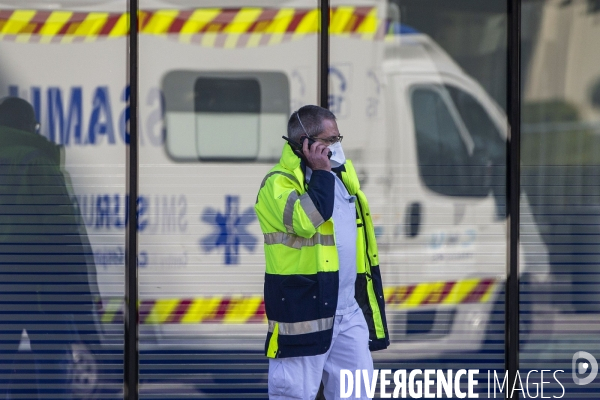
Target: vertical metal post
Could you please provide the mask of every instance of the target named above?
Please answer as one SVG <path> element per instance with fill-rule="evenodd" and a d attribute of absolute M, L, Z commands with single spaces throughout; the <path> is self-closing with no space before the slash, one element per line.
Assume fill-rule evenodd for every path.
<path fill-rule="evenodd" d="M 138 0 L 129 0 L 129 12 L 128 61 L 129 109 L 129 144 L 127 148 L 126 166 L 127 164 L 128 222 L 126 229 L 125 265 L 125 302 L 124 325 L 124 400 L 138 400 L 139 365 L 138 360 L 138 312 L 137 308 L 138 300 L 138 269 L 137 260 L 138 246 L 137 227 L 138 169 L 138 32 Z"/>
<path fill-rule="evenodd" d="M 330 0 L 319 0 L 320 17 L 319 44 L 318 49 L 319 53 L 318 60 L 318 70 L 319 88 L 318 93 L 319 101 L 319 105 L 324 108 L 329 108 L 329 93 L 328 89 L 329 61 L 329 35 L 330 13 Z"/>
<path fill-rule="evenodd" d="M 508 388 L 512 388 L 519 366 L 519 255 L 520 201 L 520 161 L 521 93 L 520 83 L 521 71 L 520 49 L 521 33 L 521 0 L 508 0 L 508 14 L 507 101 L 507 111 L 510 129 L 510 139 L 507 146 L 507 183 L 508 238 L 507 275 L 505 296 L 505 369 L 508 373 Z M 506 399 L 512 398 L 508 389 L 505 395 Z M 516 399 L 520 393 L 516 390 Z"/>

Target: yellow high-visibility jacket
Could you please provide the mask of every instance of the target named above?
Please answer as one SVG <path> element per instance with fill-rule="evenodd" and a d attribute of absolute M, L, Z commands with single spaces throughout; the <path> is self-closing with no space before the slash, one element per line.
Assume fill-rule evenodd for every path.
<path fill-rule="evenodd" d="M 339 286 L 339 267 L 333 219 L 324 220 L 314 199 L 309 195 L 301 160 L 286 143 L 279 163 L 265 176 L 258 193 L 255 209 L 264 237 L 266 268 L 264 291 L 265 309 L 269 324 L 264 353 L 271 358 L 281 358 L 322 354 L 328 350 L 331 343 Z M 385 303 L 379 266 L 376 240 L 367 200 L 360 187 L 356 173 L 351 161 L 347 160 L 340 173 L 342 181 L 350 194 L 356 196 L 357 222 L 357 274 L 355 288 L 355 297 L 364 314 L 369 330 L 369 346 L 371 351 L 384 349 L 390 344 L 384 308 Z M 332 196 L 335 177 L 327 171 L 313 171 L 312 184 L 316 173 L 321 173 L 321 182 L 330 179 Z"/>

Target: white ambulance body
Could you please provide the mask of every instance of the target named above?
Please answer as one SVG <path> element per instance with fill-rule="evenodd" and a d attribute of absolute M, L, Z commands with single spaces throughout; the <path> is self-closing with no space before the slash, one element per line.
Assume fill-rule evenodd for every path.
<path fill-rule="evenodd" d="M 262 351 L 266 329 L 262 297 L 264 270 L 262 235 L 252 209 L 263 177 L 280 156 L 288 114 L 303 104 L 317 103 L 317 34 L 204 35 L 153 34 L 149 28 L 139 36 L 140 52 L 139 286 L 141 351 L 159 348 Z M 442 356 L 455 350 L 478 351 L 483 345 L 493 304 L 506 275 L 506 221 L 500 195 L 494 195 L 491 187 L 504 182 L 504 169 L 487 161 L 460 171 L 484 170 L 467 181 L 453 181 L 452 168 L 444 179 L 424 168 L 426 157 L 447 157 L 466 165 L 487 144 L 503 155 L 508 129 L 504 113 L 474 80 L 469 77 L 428 36 L 410 31 L 387 40 L 367 33 L 331 34 L 331 109 L 336 113 L 346 155 L 354 160 L 370 203 L 377 231 L 392 346 L 386 351 L 374 353 L 377 359 L 400 360 Z M 0 95 L 16 94 L 29 100 L 37 108 L 44 135 L 64 145 L 66 165 L 94 252 L 102 310 L 99 317 L 115 344 L 122 313 L 124 270 L 126 122 L 128 111 L 126 36 L 69 42 L 19 35 L 0 39 L 0 51 L 4 60 L 0 72 Z M 543 271 L 548 258 L 523 201 L 524 268 Z M 178 7 L 245 7 L 241 2 L 141 1 L 140 8 L 166 18 Z M 333 8 L 351 14 L 363 9 L 380 24 L 385 24 L 386 3 L 366 1 L 332 1 Z M 123 2 L 56 2 L 66 11 L 124 13 Z M 300 1 L 276 2 L 261 1 L 252 7 L 311 11 L 317 2 Z M 486 137 L 470 130 L 459 104 L 478 108 Z M 438 128 L 455 135 L 458 141 L 437 143 L 445 151 L 429 154 L 427 145 Z M 5 10 L 22 8 L 20 1 L 2 1 Z M 27 7 L 44 10 L 44 2 Z M 157 16 L 155 32 L 161 31 Z M 415 324 L 414 313 L 422 315 Z"/>

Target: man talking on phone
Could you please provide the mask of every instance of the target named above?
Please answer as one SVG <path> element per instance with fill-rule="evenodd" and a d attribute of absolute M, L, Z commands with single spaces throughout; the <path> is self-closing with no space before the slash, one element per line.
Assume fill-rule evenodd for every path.
<path fill-rule="evenodd" d="M 362 191 L 352 162 L 345 159 L 335 115 L 328 110 L 314 105 L 308 105 L 291 114 L 287 129 L 288 133 L 279 162 L 263 179 L 257 198 L 255 209 L 264 236 L 266 264 L 264 295 L 268 327 L 265 349 L 269 362 L 269 399 L 315 399 L 322 381 L 326 400 L 340 399 L 340 369 L 367 370 L 372 378 L 373 364 L 370 351 L 385 349 L 389 343 L 376 241 L 367 199 Z M 367 399 L 363 385 L 360 398 Z"/>

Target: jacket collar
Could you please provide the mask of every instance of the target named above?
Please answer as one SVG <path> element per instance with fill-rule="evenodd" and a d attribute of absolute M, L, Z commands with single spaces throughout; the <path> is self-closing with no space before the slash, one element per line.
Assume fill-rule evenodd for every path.
<path fill-rule="evenodd" d="M 305 186 L 305 167 L 303 164 L 301 167 L 301 161 L 300 157 L 295 154 L 290 145 L 286 143 L 283 148 L 282 153 L 279 164 L 285 169 L 291 172 L 295 177 L 299 185 Z"/>
<path fill-rule="evenodd" d="M 280 164 L 286 169 L 293 171 L 297 169 L 300 165 L 300 158 L 295 154 L 290 145 L 286 143 L 283 148 L 282 153 L 280 160 Z"/>
<path fill-rule="evenodd" d="M 345 163 L 342 167 L 345 168 L 341 172 L 342 180 L 348 191 L 351 195 L 355 195 L 360 189 L 360 184 L 355 170 L 353 164 L 351 160 L 347 159 Z"/>
<path fill-rule="evenodd" d="M 305 167 L 303 161 L 301 169 L 301 159 L 293 151 L 289 144 L 286 143 L 283 148 L 280 160 L 280 164 L 286 169 L 293 172 L 299 182 L 305 182 Z M 347 159 L 345 164 L 340 167 L 331 169 L 337 174 L 341 174 L 342 180 L 348 191 L 351 195 L 355 195 L 360 189 L 360 185 L 353 165 L 351 160 Z"/>

